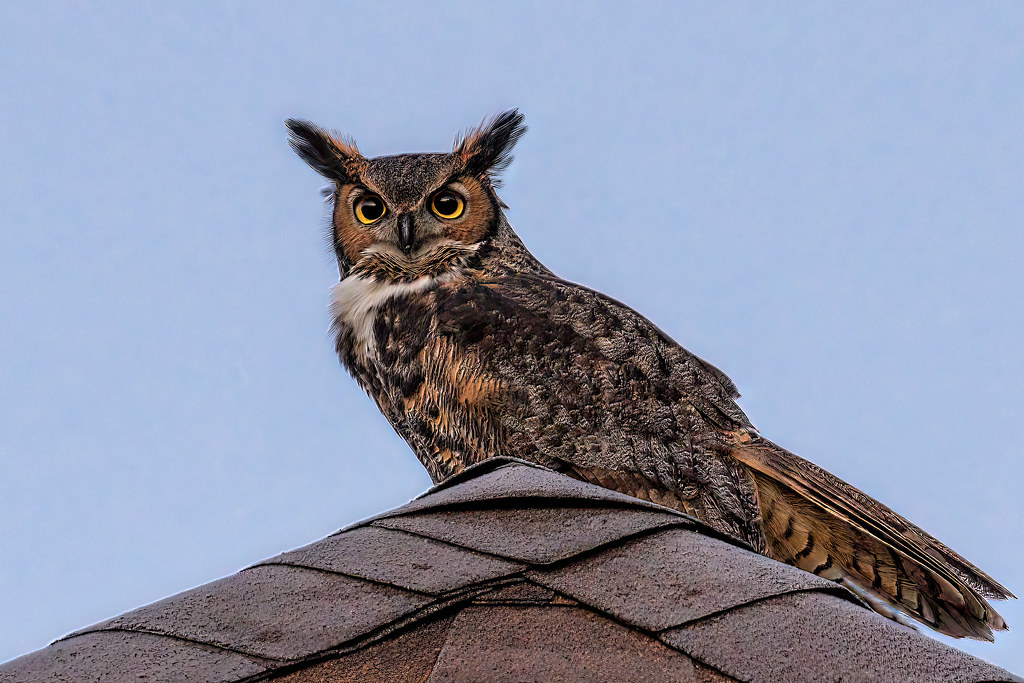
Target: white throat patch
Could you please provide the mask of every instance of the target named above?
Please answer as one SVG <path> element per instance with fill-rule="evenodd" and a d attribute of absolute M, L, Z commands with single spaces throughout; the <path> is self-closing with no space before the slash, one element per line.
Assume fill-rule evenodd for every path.
<path fill-rule="evenodd" d="M 373 277 L 350 276 L 332 287 L 330 309 L 333 329 L 340 333 L 345 328 L 352 330 L 353 350 L 356 357 L 361 363 L 369 365 L 376 353 L 373 324 L 378 308 L 390 299 L 427 290 L 438 281 L 435 277 L 424 276 L 409 282 L 398 283 L 379 280 Z"/>

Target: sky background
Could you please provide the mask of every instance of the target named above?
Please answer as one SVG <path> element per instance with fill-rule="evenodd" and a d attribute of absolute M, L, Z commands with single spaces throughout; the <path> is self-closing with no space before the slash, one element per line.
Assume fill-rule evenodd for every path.
<path fill-rule="evenodd" d="M 323 181 L 289 151 L 282 119 L 300 116 L 353 135 L 367 155 L 448 150 L 457 132 L 504 108 L 520 106 L 530 127 L 501 190 L 512 223 L 534 253 L 557 273 L 630 303 L 688 348 L 728 372 L 745 395 L 741 403 L 764 435 L 836 473 L 933 533 L 1019 594 L 1024 594 L 1022 463 L 1024 256 L 1024 8 L 1018 3 L 711 3 L 503 3 L 292 3 L 3 3 L 0 7 L 0 597 L 0 661 L 41 647 L 67 632 L 219 577 L 406 501 L 431 484 L 423 469 L 332 354 L 326 305 L 337 271 L 324 241 Z M 1024 674 L 1024 608 L 1016 601 L 998 606 L 1014 630 L 992 645 L 959 643 L 970 652 Z"/>

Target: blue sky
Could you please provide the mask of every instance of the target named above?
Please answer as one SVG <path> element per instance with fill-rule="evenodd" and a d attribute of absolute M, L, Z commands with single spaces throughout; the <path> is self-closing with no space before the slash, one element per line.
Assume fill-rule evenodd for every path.
<path fill-rule="evenodd" d="M 506 107 L 519 106 L 530 125 L 502 191 L 512 223 L 535 254 L 558 273 L 627 301 L 686 346 L 728 372 L 744 394 L 742 405 L 765 435 L 838 474 L 926 528 L 1018 593 L 1024 595 L 1024 468 L 1016 423 L 1024 409 L 1022 222 L 1024 211 L 1024 9 L 1013 3 L 785 3 L 516 4 L 499 9 L 486 3 L 235 3 L 5 3 L 0 10 L 0 205 L 3 209 L 0 287 L 0 661 L 39 647 L 76 628 L 219 577 L 405 501 L 430 485 L 420 465 L 335 360 L 327 332 L 327 291 L 338 275 L 325 246 L 321 181 L 286 146 L 282 119 L 300 116 L 353 135 L 367 154 L 447 150 L 456 132 Z M 1024 607 L 1013 601 L 999 607 L 1013 629 L 994 645 L 959 644 L 989 660 L 1024 673 Z"/>

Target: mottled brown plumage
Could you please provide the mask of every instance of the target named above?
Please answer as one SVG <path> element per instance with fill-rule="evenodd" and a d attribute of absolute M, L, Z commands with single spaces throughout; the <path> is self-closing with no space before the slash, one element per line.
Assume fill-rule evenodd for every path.
<path fill-rule="evenodd" d="M 507 222 L 494 189 L 496 173 L 511 160 L 510 150 L 524 130 L 521 115 L 511 110 L 458 139 L 452 153 L 363 158 L 353 144 L 307 122 L 288 120 L 292 145 L 299 155 L 334 184 L 332 238 L 342 277 L 332 294 L 333 329 L 340 358 L 437 482 L 493 455 L 525 458 L 588 481 L 684 511 L 766 555 L 848 585 L 881 612 L 899 618 L 890 605 L 945 634 L 989 640 L 1006 625 L 986 599 L 1013 597 L 1004 587 L 910 522 L 836 477 L 760 437 L 736 403 L 737 389 L 722 372 L 685 350 L 634 310 L 600 293 L 557 278 L 529 253 Z"/>

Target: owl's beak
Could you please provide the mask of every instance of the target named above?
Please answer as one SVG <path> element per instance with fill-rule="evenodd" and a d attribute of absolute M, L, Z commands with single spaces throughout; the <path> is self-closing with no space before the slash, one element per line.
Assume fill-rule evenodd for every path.
<path fill-rule="evenodd" d="M 398 216 L 399 246 L 406 255 L 410 254 L 414 245 L 414 231 L 413 218 L 411 214 L 406 213 Z"/>

